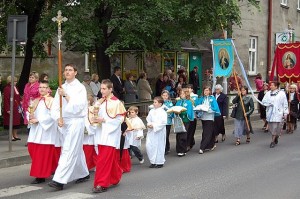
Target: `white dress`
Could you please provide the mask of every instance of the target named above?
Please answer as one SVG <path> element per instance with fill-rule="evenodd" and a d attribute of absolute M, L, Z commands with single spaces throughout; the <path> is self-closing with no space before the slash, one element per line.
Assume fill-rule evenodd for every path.
<path fill-rule="evenodd" d="M 147 125 L 151 124 L 154 128 L 148 128 L 148 130 L 146 140 L 146 148 L 147 154 L 151 164 L 164 164 L 165 160 L 164 154 L 165 154 L 166 135 L 167 115 L 166 111 L 162 107 L 154 109 L 151 109 L 146 119 L 147 121 Z"/>
<path fill-rule="evenodd" d="M 53 180 L 59 183 L 66 184 L 71 181 L 81 178 L 86 177 L 89 173 L 86 163 L 85 157 L 83 149 L 83 142 L 85 123 L 85 119 L 87 112 L 88 104 L 86 96 L 87 96 L 85 87 L 76 79 L 70 83 L 65 82 L 62 86 L 65 91 L 70 99 L 68 103 L 63 97 L 62 114 L 64 122 L 63 128 L 58 128 L 62 134 L 63 140 L 61 155 L 59 161 Z M 51 115 L 56 121 L 59 117 L 59 96 L 57 92 L 51 109 Z"/>

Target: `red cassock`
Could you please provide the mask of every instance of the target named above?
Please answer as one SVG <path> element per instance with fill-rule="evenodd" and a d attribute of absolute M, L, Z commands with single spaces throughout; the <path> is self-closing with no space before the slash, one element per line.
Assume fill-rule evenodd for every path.
<path fill-rule="evenodd" d="M 117 153 L 116 154 L 116 159 L 120 166 L 123 171 L 123 173 L 126 173 L 131 171 L 131 159 L 129 154 L 129 150 L 127 149 L 123 149 L 122 153 L 122 157 L 120 160 L 120 149 L 116 149 Z"/>
<path fill-rule="evenodd" d="M 7 111 L 10 111 L 10 100 L 11 84 L 7 84 L 4 89 L 3 94 L 4 98 L 3 103 L 3 123 L 6 129 L 7 127 L 8 129 L 9 123 L 10 114 L 8 114 Z M 21 99 L 18 91 L 16 87 L 15 86 L 14 94 L 13 113 L 13 126 L 19 126 L 21 123 L 21 115 L 18 110 L 18 107 L 20 104 Z"/>
<path fill-rule="evenodd" d="M 60 154 L 60 147 L 54 147 L 56 146 L 50 144 L 46 144 L 28 143 L 28 149 L 32 162 L 31 166 L 30 175 L 31 176 L 38 178 L 47 178 L 51 176 L 55 171 L 57 167 L 59 158 L 58 153 Z"/>
<path fill-rule="evenodd" d="M 85 154 L 86 162 L 88 169 L 89 170 L 93 169 L 96 165 L 97 158 L 97 154 L 95 150 L 95 146 L 93 145 L 83 145 L 83 149 Z"/>
<path fill-rule="evenodd" d="M 97 167 L 95 174 L 94 185 L 94 187 L 99 186 L 107 188 L 108 187 L 112 185 L 116 185 L 120 182 L 122 175 L 122 169 L 117 161 L 117 151 L 114 147 L 108 146 L 104 146 L 100 145 L 99 147 L 98 145 Z"/>

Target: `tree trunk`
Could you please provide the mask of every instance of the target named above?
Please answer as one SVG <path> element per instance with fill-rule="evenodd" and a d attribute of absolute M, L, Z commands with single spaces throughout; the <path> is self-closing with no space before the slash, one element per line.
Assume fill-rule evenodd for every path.
<path fill-rule="evenodd" d="M 23 95 L 25 86 L 28 81 L 29 76 L 31 68 L 32 61 L 33 55 L 33 48 L 34 44 L 33 39 L 35 35 L 37 27 L 38 22 L 40 21 L 40 17 L 46 1 L 45 0 L 41 0 L 36 2 L 35 8 L 33 12 L 31 13 L 24 13 L 29 16 L 28 17 L 28 23 L 27 27 L 28 31 L 27 37 L 27 42 L 25 48 L 25 55 L 24 59 L 23 66 L 18 84 L 18 87 L 21 95 Z"/>
<path fill-rule="evenodd" d="M 96 45 L 96 60 L 97 72 L 99 76 L 100 80 L 107 79 L 109 79 L 111 75 L 111 69 L 110 60 L 109 56 L 105 53 L 106 48 L 104 46 L 100 45 Z"/>

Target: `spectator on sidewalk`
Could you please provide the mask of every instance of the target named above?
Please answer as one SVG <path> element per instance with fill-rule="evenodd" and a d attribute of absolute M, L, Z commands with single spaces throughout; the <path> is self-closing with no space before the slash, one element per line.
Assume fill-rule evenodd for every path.
<path fill-rule="evenodd" d="M 91 79 L 89 75 L 85 75 L 83 79 L 82 85 L 83 84 L 86 90 L 87 94 L 87 98 L 89 105 L 92 105 L 94 101 L 94 95 L 91 85 L 90 87 Z"/>
<path fill-rule="evenodd" d="M 122 72 L 120 67 L 116 66 L 115 68 L 114 66 L 114 73 L 111 77 L 110 79 L 113 84 L 113 90 L 114 96 L 118 98 L 119 100 L 124 101 L 124 97 L 125 91 L 124 84 L 121 76 L 121 72 Z"/>
<path fill-rule="evenodd" d="M 37 72 L 33 71 L 32 71 L 29 76 L 29 82 L 25 85 L 23 98 L 22 102 L 22 106 L 24 113 L 24 124 L 28 125 L 28 119 L 27 121 L 28 116 L 26 115 L 26 111 L 27 111 L 29 106 L 32 101 L 39 97 L 39 84 L 38 79 L 39 81 L 39 75 Z M 29 134 L 29 130 L 28 128 L 28 132 Z"/>
<path fill-rule="evenodd" d="M 94 73 L 93 75 L 92 73 L 91 79 L 90 86 L 92 89 L 94 97 L 94 101 L 96 101 L 98 97 L 97 96 L 100 91 L 100 85 L 99 78 L 98 74 Z"/>
<path fill-rule="evenodd" d="M 20 114 L 21 106 L 21 98 L 18 90 L 16 86 L 17 81 L 17 77 L 11 78 L 11 76 L 8 76 L 7 79 L 7 84 L 4 89 L 3 96 L 4 94 L 4 99 L 3 103 L 4 103 L 3 109 L 4 107 L 3 114 L 3 119 L 4 129 L 9 129 L 10 117 L 10 104 L 11 88 L 11 84 L 14 84 L 14 93 L 13 112 L 13 120 L 12 141 L 22 140 L 18 137 L 17 132 L 20 127 L 21 123 L 21 112 Z"/>
<path fill-rule="evenodd" d="M 127 103 L 136 102 L 137 94 L 137 87 L 135 82 L 133 81 L 134 77 L 131 73 L 129 73 L 126 75 L 127 81 L 125 81 L 125 103 Z"/>
<path fill-rule="evenodd" d="M 141 73 L 140 75 L 140 79 L 137 86 L 138 94 L 139 101 L 147 101 L 151 100 L 152 90 L 149 83 L 147 79 L 147 74 L 145 73 Z M 146 116 L 147 114 L 147 108 L 148 106 L 146 105 L 141 107 L 141 111 L 140 111 L 142 116 Z"/>

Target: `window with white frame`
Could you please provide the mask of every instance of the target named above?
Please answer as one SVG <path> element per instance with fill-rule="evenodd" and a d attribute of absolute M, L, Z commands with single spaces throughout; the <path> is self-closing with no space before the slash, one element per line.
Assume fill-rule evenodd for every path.
<path fill-rule="evenodd" d="M 288 0 L 281 0 L 281 5 L 287 6 L 288 4 Z"/>
<path fill-rule="evenodd" d="M 252 37 L 252 35 L 249 39 L 249 75 L 256 75 L 257 59 L 257 37 Z"/>

